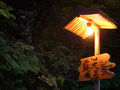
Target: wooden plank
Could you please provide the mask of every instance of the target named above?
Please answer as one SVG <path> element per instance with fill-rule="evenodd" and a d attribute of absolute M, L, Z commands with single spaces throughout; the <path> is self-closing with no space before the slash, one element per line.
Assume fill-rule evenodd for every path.
<path fill-rule="evenodd" d="M 80 71 L 79 80 L 82 81 L 97 80 L 105 79 L 109 79 L 113 77 L 114 75 L 114 73 L 108 70 L 111 68 L 115 67 L 115 63 L 113 63 L 109 62 L 110 56 L 109 54 L 105 53 L 103 54 L 98 55 L 85 58 L 81 59 L 81 64 L 78 68 L 79 73 Z"/>

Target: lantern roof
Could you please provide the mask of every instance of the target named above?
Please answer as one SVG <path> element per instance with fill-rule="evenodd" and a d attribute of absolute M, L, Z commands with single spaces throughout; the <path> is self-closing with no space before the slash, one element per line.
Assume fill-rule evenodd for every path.
<path fill-rule="evenodd" d="M 101 29 L 115 29 L 118 27 L 116 26 L 117 24 L 114 20 L 109 17 L 99 9 L 97 8 L 88 8 L 81 6 L 77 6 L 77 8 L 75 8 L 74 12 L 73 12 L 71 17 L 73 17 L 71 19 L 75 18 L 77 15 L 77 17 L 81 17 L 85 19 L 86 20 L 91 22 L 91 21 L 99 26 L 100 26 Z"/>
<path fill-rule="evenodd" d="M 94 30 L 99 29 L 97 28 L 104 29 L 117 29 L 117 27 L 115 21 L 113 20 L 100 10 L 101 9 L 95 8 L 87 8 L 80 6 L 78 6 L 74 11 L 72 15 L 71 14 L 71 18 L 67 21 L 67 24 L 64 28 L 84 38 L 88 37 L 87 33 L 86 32 L 86 31 L 89 26 Z"/>

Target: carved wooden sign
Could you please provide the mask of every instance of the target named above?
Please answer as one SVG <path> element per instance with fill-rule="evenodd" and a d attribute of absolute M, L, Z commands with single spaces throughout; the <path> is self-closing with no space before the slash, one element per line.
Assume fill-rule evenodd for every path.
<path fill-rule="evenodd" d="M 82 81 L 95 80 L 108 79 L 112 78 L 114 75 L 114 73 L 108 70 L 111 68 L 115 67 L 115 63 L 113 63 L 109 62 L 110 56 L 109 54 L 105 53 L 103 54 L 98 55 L 85 58 L 81 59 L 81 64 L 78 68 L 79 73 L 80 71 L 79 80 Z"/>

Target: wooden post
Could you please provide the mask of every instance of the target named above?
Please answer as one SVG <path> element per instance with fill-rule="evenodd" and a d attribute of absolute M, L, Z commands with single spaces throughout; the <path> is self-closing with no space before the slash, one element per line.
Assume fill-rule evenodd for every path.
<path fill-rule="evenodd" d="M 94 55 L 99 55 L 100 53 L 100 28 L 98 27 L 95 31 L 95 40 L 94 44 L 95 42 L 95 46 L 94 49 L 95 47 Z M 96 80 L 94 86 L 94 90 L 100 90 L 100 80 Z"/>

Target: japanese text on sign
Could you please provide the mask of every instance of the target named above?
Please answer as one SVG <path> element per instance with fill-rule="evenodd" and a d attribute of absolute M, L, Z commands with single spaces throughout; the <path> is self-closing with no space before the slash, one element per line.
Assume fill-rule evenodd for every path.
<path fill-rule="evenodd" d="M 98 55 L 85 58 L 81 59 L 81 64 L 78 69 L 79 73 L 80 71 L 79 80 L 82 81 L 95 80 L 108 79 L 113 77 L 114 75 L 114 73 L 110 71 L 109 70 L 109 69 L 114 67 L 116 65 L 113 63 L 109 62 L 110 56 L 109 54 L 106 53 Z"/>

